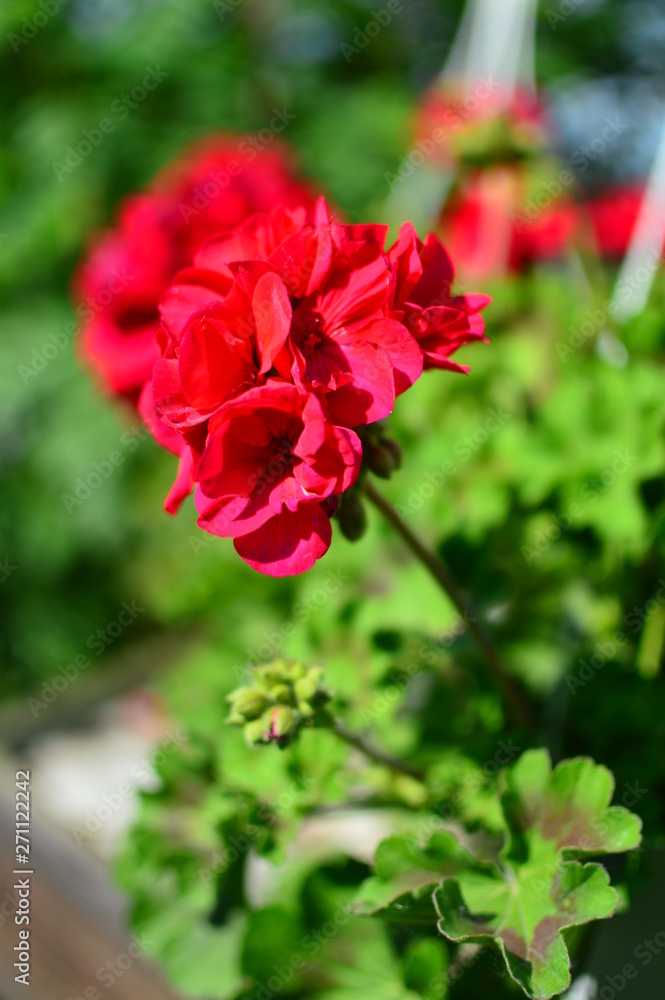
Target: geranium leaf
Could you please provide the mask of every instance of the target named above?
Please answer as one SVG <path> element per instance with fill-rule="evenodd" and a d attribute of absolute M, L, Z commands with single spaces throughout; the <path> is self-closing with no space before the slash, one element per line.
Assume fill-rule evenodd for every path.
<path fill-rule="evenodd" d="M 430 895 L 443 874 L 452 874 L 460 872 L 473 863 L 473 859 L 449 832 L 435 832 L 427 844 L 422 846 L 413 835 L 398 835 L 387 838 L 378 846 L 375 858 L 376 875 L 368 879 L 360 886 L 353 909 L 360 914 L 373 915 L 384 911 L 393 920 L 414 920 L 416 908 L 423 908 L 434 919 Z"/>
<path fill-rule="evenodd" d="M 504 789 L 501 800 L 506 823 L 506 840 L 496 865 L 473 864 L 457 875 L 445 876 L 433 895 L 441 933 L 453 941 L 491 939 L 500 947 L 509 972 L 529 996 L 544 1000 L 565 990 L 570 982 L 570 961 L 562 930 L 613 915 L 619 901 L 618 893 L 609 885 L 609 877 L 602 865 L 572 860 L 575 854 L 620 852 L 636 847 L 640 841 L 640 820 L 622 807 L 608 807 L 615 786 L 610 771 L 584 758 L 565 761 L 553 770 L 546 750 L 527 751 L 504 775 Z"/>

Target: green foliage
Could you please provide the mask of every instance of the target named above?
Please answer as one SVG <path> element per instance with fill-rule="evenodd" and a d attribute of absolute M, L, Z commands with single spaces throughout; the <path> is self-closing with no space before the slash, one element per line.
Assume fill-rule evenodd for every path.
<path fill-rule="evenodd" d="M 560 993 L 570 984 L 570 963 L 563 931 L 614 914 L 620 898 L 609 882 L 609 877 L 602 865 L 574 860 L 580 854 L 597 855 L 627 851 L 640 845 L 640 820 L 622 806 L 609 807 L 615 785 L 608 770 L 584 758 L 561 762 L 553 771 L 546 751 L 536 750 L 527 752 L 505 772 L 500 794 L 504 823 L 504 837 L 476 836 L 463 846 L 450 832 L 436 832 L 422 846 L 413 835 L 391 837 L 378 846 L 374 876 L 361 885 L 356 901 L 356 912 L 387 917 L 390 921 L 423 922 L 438 914 L 438 929 L 453 942 L 493 940 L 500 948 L 509 972 L 529 996 L 544 1000 Z"/>

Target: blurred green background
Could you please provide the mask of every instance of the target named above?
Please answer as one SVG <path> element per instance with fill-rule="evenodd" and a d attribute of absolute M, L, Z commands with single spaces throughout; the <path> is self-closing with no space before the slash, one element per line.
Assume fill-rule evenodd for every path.
<path fill-rule="evenodd" d="M 147 439 L 122 437 L 136 422 L 100 398 L 77 364 L 68 289 L 71 273 L 92 232 L 110 221 L 118 198 L 143 186 L 186 143 L 215 129 L 258 131 L 278 105 L 296 116 L 284 136 L 298 151 L 301 165 L 353 219 L 382 219 L 388 187 L 385 177 L 409 148 L 414 100 L 444 61 L 460 12 L 460 3 L 404 0 L 403 10 L 369 45 L 350 55 L 346 48 L 371 17 L 371 3 L 286 0 L 145 2 L 7 0 L 0 12 L 2 139 L 0 158 L 0 468 L 1 486 L 0 555 L 12 569 L 2 585 L 1 696 L 29 693 L 82 650 L 90 633 L 116 618 L 121 601 L 134 597 L 147 609 L 114 648 L 209 618 L 226 629 L 236 620 L 250 643 L 265 626 L 258 606 L 288 608 L 308 579 L 284 585 L 258 579 L 234 557 L 230 545 L 199 536 L 191 503 L 174 522 L 159 510 L 174 464 Z M 565 486 L 576 467 L 567 449 L 574 438 L 582 478 L 603 462 L 598 434 L 612 451 L 630 431 L 630 415 L 618 421 L 616 441 L 605 421 L 591 427 L 596 374 L 584 372 L 592 344 L 564 367 L 565 387 L 553 394 L 558 364 L 551 350 L 557 324 L 568 327 L 588 304 L 579 295 L 561 303 L 555 275 L 536 287 L 530 282 L 504 289 L 487 319 L 495 344 L 472 352 L 473 378 L 424 380 L 395 416 L 408 447 L 406 467 L 392 490 L 398 501 L 441 461 L 466 424 L 475 427 L 488 404 L 504 398 L 517 413 L 507 428 L 466 462 L 449 489 L 439 489 L 421 510 L 422 529 L 486 550 L 489 531 L 497 531 L 519 549 L 539 505 Z M 589 172 L 593 180 L 644 173 L 654 146 L 663 51 L 658 41 L 665 21 L 663 4 L 587 2 L 560 23 L 551 18 L 558 5 L 540 5 L 537 73 L 557 112 L 563 146 L 608 109 L 640 116 L 638 126 Z M 636 484 L 659 478 L 658 370 L 629 373 L 636 386 L 601 368 L 611 399 L 607 411 L 651 405 L 648 423 L 635 416 L 648 446 L 620 486 L 626 513 L 601 500 L 579 527 L 595 546 L 616 521 L 616 542 L 629 542 L 631 555 L 646 554 L 646 515 Z M 147 67 L 159 67 L 166 77 L 76 168 L 58 178 L 54 165 L 144 76 Z M 68 512 L 62 499 L 118 446 L 126 461 L 86 502 Z M 516 556 L 512 571 L 555 579 L 551 561 L 568 559 L 565 540 L 530 569 Z M 361 573 L 368 556 L 338 538 L 328 559 Z M 247 599 L 258 603 L 253 623 L 242 614 Z M 658 340 L 650 327 L 644 335 L 648 352 Z M 211 544 L 194 554 L 191 535 Z M 534 428 L 552 449 L 547 462 Z M 511 517 L 525 503 L 529 516 Z M 549 293 L 556 315 L 543 300 Z"/>

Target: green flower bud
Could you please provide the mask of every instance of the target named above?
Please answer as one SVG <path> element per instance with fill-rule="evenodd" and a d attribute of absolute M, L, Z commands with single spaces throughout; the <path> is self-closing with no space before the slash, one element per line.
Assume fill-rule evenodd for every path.
<path fill-rule="evenodd" d="M 401 468 L 403 455 L 401 446 L 395 441 L 385 437 L 381 442 L 384 448 L 391 452 L 394 470 L 397 470 Z"/>
<path fill-rule="evenodd" d="M 258 718 L 269 704 L 268 698 L 258 690 L 251 688 L 245 688 L 238 690 L 228 697 L 232 704 L 233 714 L 242 717 L 247 721 Z"/>
<path fill-rule="evenodd" d="M 317 680 L 308 675 L 295 682 L 294 689 L 297 699 L 304 701 L 309 701 L 315 694 L 318 687 Z"/>
<path fill-rule="evenodd" d="M 266 731 L 263 719 L 258 719 L 248 723 L 244 727 L 244 735 L 247 743 L 251 746 L 262 741 Z"/>
<path fill-rule="evenodd" d="M 384 441 L 380 442 L 371 442 L 364 450 L 364 458 L 369 470 L 379 477 L 385 479 L 389 479 L 396 468 L 394 457 L 390 449 L 386 447 Z"/>
<path fill-rule="evenodd" d="M 281 739 L 287 736 L 295 730 L 297 726 L 298 720 L 297 714 L 289 707 L 283 705 L 274 710 L 271 721 L 270 731 L 270 736 L 277 739 Z"/>
<path fill-rule="evenodd" d="M 343 535 L 352 542 L 361 538 L 365 531 L 367 526 L 366 512 L 360 496 L 357 490 L 351 490 L 343 494 L 340 500 L 339 507 L 336 515 Z"/>
<path fill-rule="evenodd" d="M 270 693 L 273 700 L 274 701 L 280 704 L 288 704 L 292 702 L 293 698 L 291 685 L 283 684 L 278 684 L 272 688 Z"/>
<path fill-rule="evenodd" d="M 258 668 L 257 673 L 263 683 L 269 686 L 276 684 L 283 683 L 287 678 L 287 673 L 285 668 L 285 664 L 280 660 L 262 667 Z"/>
<path fill-rule="evenodd" d="M 322 685 L 324 670 L 320 667 L 307 667 L 298 661 L 277 661 L 254 669 L 254 685 L 242 687 L 231 693 L 227 699 L 232 706 L 228 722 L 243 727 L 246 740 L 251 745 L 276 741 L 283 747 L 290 737 L 294 736 L 301 725 L 315 721 L 317 725 L 323 723 L 323 716 L 317 716 L 317 710 L 331 699 L 331 695 Z"/>
<path fill-rule="evenodd" d="M 301 663 L 297 661 L 287 664 L 287 671 L 289 679 L 293 681 L 296 681 L 305 676 L 308 672 L 306 667 Z"/>

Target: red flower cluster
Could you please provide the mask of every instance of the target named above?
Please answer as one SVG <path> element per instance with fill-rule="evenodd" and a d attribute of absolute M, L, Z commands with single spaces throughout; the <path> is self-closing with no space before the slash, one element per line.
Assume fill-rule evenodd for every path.
<path fill-rule="evenodd" d="M 576 231 L 578 222 L 576 205 L 564 195 L 554 199 L 531 216 L 524 213 L 528 202 L 528 178 L 523 167 L 499 166 L 475 172 L 464 178 L 446 206 L 439 221 L 438 231 L 453 255 L 463 266 L 465 274 L 476 277 L 522 271 L 535 261 L 560 259 Z"/>
<path fill-rule="evenodd" d="M 140 408 L 161 442 L 172 447 L 175 433 L 185 445 L 179 476 L 167 503 L 171 511 L 195 483 L 200 526 L 216 535 L 233 538 L 236 550 L 254 568 L 278 577 L 308 570 L 330 545 L 330 517 L 337 496 L 354 484 L 360 470 L 363 447 L 354 429 L 376 421 L 391 413 L 397 396 L 413 384 L 426 366 L 464 371 L 449 358 L 461 345 L 483 337 L 484 324 L 478 312 L 489 302 L 484 296 L 451 296 L 453 269 L 449 256 L 434 235 L 422 243 L 407 223 L 394 246 L 384 251 L 387 227 L 376 225 L 343 225 L 333 220 L 321 199 L 314 210 L 278 207 L 269 214 L 256 214 L 234 230 L 214 237 L 196 253 L 193 266 L 179 273 L 161 302 L 160 357 L 155 366 L 152 386 L 145 387 Z"/>
<path fill-rule="evenodd" d="M 588 243 L 588 222 L 593 236 L 592 243 L 601 255 L 613 258 L 621 258 L 626 252 L 634 236 L 635 228 L 645 195 L 645 188 L 643 184 L 635 183 L 610 188 L 596 196 L 580 208 L 582 233 L 582 243 Z"/>
<path fill-rule="evenodd" d="M 216 233 L 229 230 L 257 211 L 269 211 L 276 205 L 313 205 L 314 201 L 307 188 L 295 179 L 286 153 L 276 142 L 261 151 L 239 137 L 219 136 L 195 147 L 157 178 L 145 193 L 128 198 L 121 206 L 115 227 L 97 237 L 75 279 L 75 293 L 83 321 L 80 344 L 82 355 L 108 393 L 126 397 L 135 402 L 159 355 L 155 335 L 159 322 L 158 303 L 176 272 L 191 262 L 194 253 L 205 240 Z"/>
<path fill-rule="evenodd" d="M 457 172 L 458 180 L 439 220 L 437 231 L 467 277 L 501 275 L 509 271 L 518 271 L 538 260 L 560 258 L 577 225 L 575 207 L 568 197 L 548 198 L 546 205 L 538 204 L 535 213 L 526 213 L 532 181 L 530 162 L 544 153 L 550 128 L 545 107 L 536 95 L 521 87 L 509 94 L 494 81 L 480 79 L 473 92 L 467 94 L 453 83 L 445 85 L 437 82 L 425 92 L 416 119 L 417 146 L 434 149 L 439 166 Z"/>

